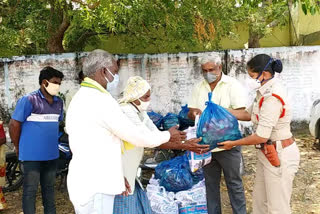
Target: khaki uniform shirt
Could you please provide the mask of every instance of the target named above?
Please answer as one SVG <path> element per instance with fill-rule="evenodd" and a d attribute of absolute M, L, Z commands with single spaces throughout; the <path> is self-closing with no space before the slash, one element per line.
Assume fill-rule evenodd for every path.
<path fill-rule="evenodd" d="M 266 83 L 258 89 L 256 97 L 254 103 L 247 110 L 251 115 L 251 119 L 255 133 L 260 137 L 270 139 L 273 141 L 282 140 L 292 137 L 292 134 L 290 129 L 291 115 L 291 110 L 289 105 L 287 104 L 288 100 L 287 93 L 285 89 L 281 84 L 279 80 L 275 79 L 271 79 Z M 273 93 L 280 96 L 285 104 L 284 107 L 279 99 L 271 95 Z M 264 100 L 260 109 L 259 108 L 259 102 L 262 97 L 264 97 Z M 280 118 L 283 108 L 285 108 L 285 113 L 284 117 Z"/>

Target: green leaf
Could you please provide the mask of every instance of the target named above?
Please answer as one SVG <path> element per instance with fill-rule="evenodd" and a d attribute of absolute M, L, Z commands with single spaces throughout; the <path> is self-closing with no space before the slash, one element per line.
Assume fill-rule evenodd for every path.
<path fill-rule="evenodd" d="M 303 11 L 306 16 L 308 11 L 306 4 L 304 3 L 303 2 L 301 6 Z"/>
<path fill-rule="evenodd" d="M 314 7 L 313 5 L 310 9 L 310 11 L 311 15 L 315 15 L 316 11 L 315 5 Z"/>
<path fill-rule="evenodd" d="M 277 22 L 279 27 L 288 23 L 286 12 L 288 9 L 286 0 L 272 0 L 272 4 L 266 3 L 266 0 L 185 0 L 101 0 L 99 6 L 95 8 L 89 8 L 87 4 L 95 4 L 98 0 L 86 0 L 76 8 L 66 7 L 71 0 L 23 0 L 17 5 L 11 3 L 17 0 L 0 1 L 0 12 L 2 19 L 0 27 L 0 38 L 1 50 L 13 50 L 20 54 L 48 53 L 47 44 L 50 34 L 56 32 L 65 15 L 70 19 L 70 26 L 64 34 L 62 43 L 67 51 L 82 51 L 88 43 L 98 44 L 101 38 L 114 34 L 124 38 L 127 47 L 147 47 L 152 46 L 166 52 L 181 49 L 180 51 L 193 51 L 193 47 L 211 49 L 220 48 L 220 42 L 222 38 L 239 38 L 239 23 L 244 23 L 250 28 L 250 32 L 261 38 L 272 32 L 274 28 L 266 26 L 270 23 Z M 294 5 L 300 2 L 304 13 L 316 14 L 319 10 L 319 0 L 293 0 Z M 14 7 L 16 7 L 14 13 L 8 14 Z M 260 8 L 259 3 L 265 3 Z M 241 3 L 236 7 L 237 2 Z"/>

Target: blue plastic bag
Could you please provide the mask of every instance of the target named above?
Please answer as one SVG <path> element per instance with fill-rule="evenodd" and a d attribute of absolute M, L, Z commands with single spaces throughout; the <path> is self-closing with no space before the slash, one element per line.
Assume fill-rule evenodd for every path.
<path fill-rule="evenodd" d="M 166 161 L 161 161 L 163 162 L 159 163 L 155 169 L 155 179 L 160 179 L 164 174 L 165 170 L 166 170 L 169 168 L 174 167 L 180 165 L 189 170 L 190 169 L 189 165 L 188 158 L 184 153 L 184 155 L 176 157 Z"/>
<path fill-rule="evenodd" d="M 168 113 L 162 120 L 162 125 L 164 130 L 167 130 L 174 126 L 179 125 L 179 122 L 178 115 L 172 113 Z"/>
<path fill-rule="evenodd" d="M 202 180 L 204 179 L 203 168 L 201 168 L 196 171 L 192 173 L 193 186 L 194 185 L 198 183 Z"/>
<path fill-rule="evenodd" d="M 189 169 L 183 168 L 180 164 L 179 166 L 170 168 L 166 170 L 164 175 L 160 180 L 160 185 L 164 187 L 167 191 L 173 192 L 177 192 L 190 189 L 193 185 L 193 180 L 191 175 L 188 170 Z"/>
<path fill-rule="evenodd" d="M 163 116 L 162 115 L 157 113 L 153 111 L 149 112 L 147 112 L 148 115 L 150 119 L 151 119 L 158 129 L 162 128 L 161 127 L 162 122 L 163 118 Z"/>
<path fill-rule="evenodd" d="M 161 162 L 156 168 L 155 171 L 155 177 L 156 179 L 160 179 L 160 186 L 163 186 L 167 191 L 176 192 L 190 189 L 193 185 L 193 180 L 192 176 L 190 172 L 189 164 L 186 155 L 182 155 L 184 156 L 179 156 L 175 158 L 168 161 Z"/>
<path fill-rule="evenodd" d="M 188 105 L 186 105 L 181 107 L 181 110 L 178 115 L 179 123 L 179 128 L 180 130 L 184 130 L 191 126 L 194 126 L 195 125 L 194 121 L 188 118 L 188 114 L 189 110 Z"/>
<path fill-rule="evenodd" d="M 231 140 L 237 140 L 242 138 L 239 128 L 238 120 L 230 113 L 222 107 L 216 104 L 211 101 L 212 95 L 211 92 L 208 94 L 209 100 L 206 104 L 207 106 L 201 115 L 198 125 L 197 132 L 197 138 L 202 137 L 202 141 L 198 144 L 210 145 L 210 149 L 218 148 L 217 143 L 226 141 Z"/>

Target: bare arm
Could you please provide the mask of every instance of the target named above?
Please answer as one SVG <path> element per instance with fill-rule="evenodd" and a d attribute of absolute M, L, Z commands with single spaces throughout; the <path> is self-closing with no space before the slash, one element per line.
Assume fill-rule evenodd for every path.
<path fill-rule="evenodd" d="M 105 99 L 103 105 L 105 106 L 109 106 L 111 111 L 110 114 L 103 115 L 103 120 L 105 124 L 109 129 L 112 133 L 121 139 L 139 147 L 150 147 L 148 148 L 156 147 L 160 145 L 169 141 L 172 142 L 180 142 L 186 138 L 186 133 L 177 130 L 177 127 L 173 127 L 166 131 L 161 132 L 159 131 L 156 132 L 152 131 L 142 123 L 137 113 L 131 110 L 126 111 L 126 113 L 123 113 L 123 109 L 119 108 L 119 106 L 114 100 L 110 99 Z M 109 100 L 111 102 L 106 102 Z"/>
<path fill-rule="evenodd" d="M 243 121 L 250 121 L 251 119 L 251 115 L 243 108 L 239 109 L 227 109 L 231 114 L 235 116 L 238 120 Z"/>
<path fill-rule="evenodd" d="M 21 131 L 21 122 L 17 121 L 13 119 L 11 119 L 9 123 L 9 132 L 12 143 L 14 144 L 17 155 L 19 154 L 19 143 Z"/>
<path fill-rule="evenodd" d="M 161 146 L 158 147 L 161 149 L 168 149 L 183 150 L 187 150 L 195 152 L 199 154 L 202 153 L 209 151 L 209 145 L 203 145 L 197 144 L 203 139 L 199 138 L 196 138 L 188 140 L 184 143 L 177 142 L 173 143 L 169 142 L 161 145 Z"/>
<path fill-rule="evenodd" d="M 131 187 L 129 183 L 126 178 L 127 177 L 124 177 L 125 183 L 125 191 L 123 191 L 121 195 L 124 196 L 128 196 L 129 194 L 129 193 L 133 192 L 131 191 Z"/>
<path fill-rule="evenodd" d="M 257 136 L 259 135 L 254 134 L 247 137 L 234 141 L 227 141 L 219 143 L 218 142 L 219 148 L 222 148 L 228 150 L 232 149 L 234 146 L 247 145 L 254 145 L 262 143 L 266 143 L 268 139 Z"/>
<path fill-rule="evenodd" d="M 182 143 L 172 142 L 169 142 L 165 143 L 159 146 L 158 148 L 163 149 L 176 149 L 174 150 L 182 149 Z"/>

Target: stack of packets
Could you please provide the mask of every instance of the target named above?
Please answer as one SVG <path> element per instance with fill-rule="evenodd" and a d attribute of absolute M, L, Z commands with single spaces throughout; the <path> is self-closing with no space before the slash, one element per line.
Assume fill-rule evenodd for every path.
<path fill-rule="evenodd" d="M 196 172 L 198 170 L 211 162 L 211 151 L 202 154 L 198 154 L 194 152 L 188 151 L 187 154 L 189 162 L 190 168 L 192 172 Z M 197 128 L 199 119 L 199 115 L 197 115 L 195 121 L 195 125 L 196 126 L 190 127 L 186 130 L 185 129 L 186 135 L 186 139 L 188 140 L 196 137 Z"/>

